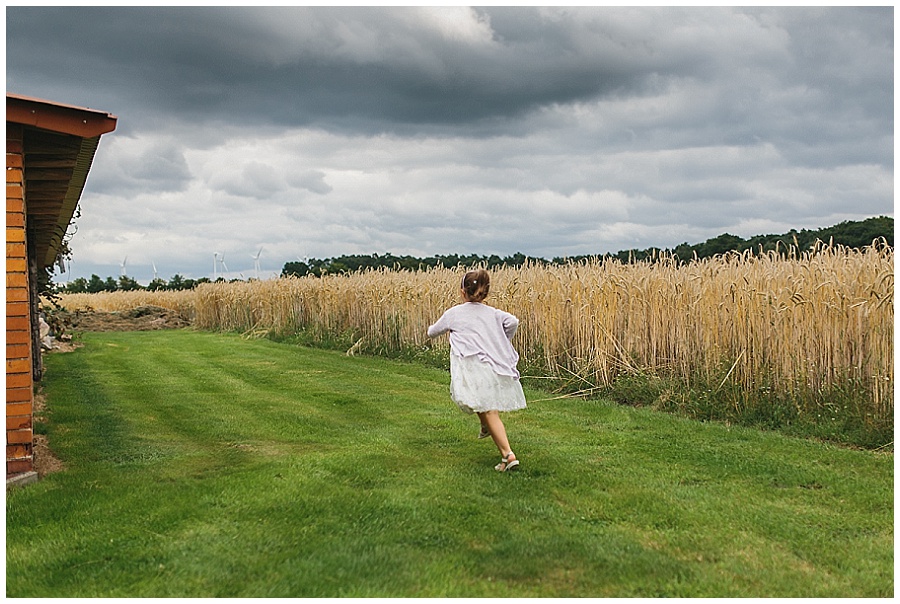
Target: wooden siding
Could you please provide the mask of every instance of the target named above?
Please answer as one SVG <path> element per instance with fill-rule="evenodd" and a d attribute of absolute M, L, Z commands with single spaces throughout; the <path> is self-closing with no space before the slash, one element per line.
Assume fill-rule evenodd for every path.
<path fill-rule="evenodd" d="M 6 368 L 7 390 L 7 483 L 34 472 L 33 425 L 34 387 L 41 379 L 41 354 L 38 326 L 39 299 L 37 291 L 38 273 L 54 263 L 82 192 L 100 136 L 115 129 L 117 118 L 109 113 L 6 93 L 7 130 L 7 185 L 6 328 L 7 358 Z"/>
<path fill-rule="evenodd" d="M 23 136 L 22 125 L 7 123 L 6 234 L 6 380 L 7 384 L 6 421 L 6 447 L 7 475 L 33 471 L 33 384 L 32 329 L 31 321 L 26 234 L 26 215 Z"/>

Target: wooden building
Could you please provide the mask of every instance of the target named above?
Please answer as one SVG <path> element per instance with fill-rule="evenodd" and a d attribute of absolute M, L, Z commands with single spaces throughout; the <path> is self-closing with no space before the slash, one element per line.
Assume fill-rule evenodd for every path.
<path fill-rule="evenodd" d="M 11 94 L 6 95 L 7 128 L 6 231 L 6 425 L 7 484 L 26 481 L 34 478 L 33 416 L 34 386 L 41 378 L 41 354 L 38 317 L 39 305 L 36 275 L 56 262 L 63 240 L 79 201 L 101 136 L 116 129 L 117 118 L 109 113 Z"/>

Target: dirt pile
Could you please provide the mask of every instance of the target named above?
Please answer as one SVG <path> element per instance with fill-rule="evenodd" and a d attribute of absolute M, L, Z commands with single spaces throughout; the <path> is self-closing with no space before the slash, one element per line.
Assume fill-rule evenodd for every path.
<path fill-rule="evenodd" d="M 55 332 L 68 333 L 90 331 L 98 332 L 113 331 L 139 331 L 183 328 L 191 325 L 190 319 L 177 311 L 157 306 L 145 305 L 122 311 L 107 312 L 94 310 L 56 311 L 53 318 L 57 323 Z"/>

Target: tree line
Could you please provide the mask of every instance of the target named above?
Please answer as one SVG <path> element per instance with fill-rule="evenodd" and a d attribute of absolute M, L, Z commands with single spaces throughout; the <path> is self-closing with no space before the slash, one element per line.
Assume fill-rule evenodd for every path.
<path fill-rule="evenodd" d="M 73 280 L 64 286 L 57 287 L 57 292 L 64 293 L 92 293 L 142 290 L 146 291 L 179 290 L 190 290 L 202 283 L 209 283 L 213 281 L 206 277 L 198 279 L 190 279 L 177 274 L 167 281 L 157 278 L 153 280 L 145 287 L 132 278 L 125 275 L 115 278 L 110 276 L 104 279 L 93 273 L 90 279 L 80 277 Z M 216 281 L 225 281 L 220 278 Z"/>
<path fill-rule="evenodd" d="M 834 226 L 816 230 L 791 230 L 781 235 L 759 235 L 746 239 L 726 233 L 697 244 L 682 243 L 670 249 L 652 248 L 623 250 L 613 254 L 555 257 L 551 260 L 517 253 L 509 256 L 487 255 L 438 255 L 422 258 L 389 254 L 347 255 L 331 258 L 287 262 L 283 268 L 281 276 L 315 276 L 380 268 L 399 270 L 424 270 L 435 267 L 447 267 L 484 265 L 489 269 L 500 266 L 517 267 L 527 263 L 561 264 L 596 258 L 603 259 L 615 259 L 624 263 L 638 262 L 663 256 L 673 256 L 683 262 L 711 257 L 729 252 L 767 253 L 773 251 L 786 254 L 790 249 L 809 250 L 817 241 L 853 248 L 863 248 L 879 241 L 893 248 L 894 221 L 892 217 L 881 216 L 860 221 L 846 221 Z"/>
<path fill-rule="evenodd" d="M 789 249 L 809 250 L 818 241 L 854 248 L 866 247 L 879 240 L 891 248 L 894 244 L 894 218 L 881 216 L 859 221 L 846 221 L 831 227 L 815 230 L 793 230 L 779 235 L 759 235 L 746 239 L 726 233 L 694 245 L 685 242 L 670 249 L 655 248 L 623 250 L 613 254 L 554 257 L 551 261 L 518 253 L 507 256 L 470 254 L 466 255 L 450 254 L 420 258 L 407 255 L 397 256 L 392 254 L 348 255 L 323 259 L 311 258 L 306 261 L 287 262 L 281 271 L 282 276 L 317 276 L 383 268 L 394 270 L 426 270 L 430 268 L 484 265 L 489 269 L 501 266 L 515 267 L 530 263 L 560 264 L 596 258 L 603 259 L 615 259 L 624 263 L 637 262 L 662 256 L 673 256 L 683 262 L 734 252 L 742 253 L 748 250 L 754 253 L 776 251 L 786 254 Z M 192 279 L 177 274 L 167 281 L 157 278 L 145 286 L 125 275 L 103 279 L 95 274 L 89 279 L 77 278 L 65 285 L 56 288 L 56 293 L 91 293 L 139 290 L 186 290 L 212 281 L 208 278 Z"/>

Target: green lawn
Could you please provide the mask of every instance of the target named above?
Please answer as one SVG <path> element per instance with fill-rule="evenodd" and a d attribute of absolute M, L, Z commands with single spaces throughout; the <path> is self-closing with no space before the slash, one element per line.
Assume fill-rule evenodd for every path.
<path fill-rule="evenodd" d="M 884 597 L 893 595 L 893 455 L 848 449 L 753 430 L 701 423 L 600 401 L 546 400 L 547 394 L 526 389 L 530 408 L 505 417 L 512 445 L 523 464 L 519 473 L 499 474 L 491 469 L 500 458 L 490 440 L 477 440 L 478 420 L 460 413 L 448 398 L 448 372 L 413 364 L 188 330 L 84 335 L 83 349 L 47 357 L 45 385 L 50 413 L 43 430 L 68 469 L 7 494 L 7 597 L 260 597 L 483 597 L 652 597 Z"/>

